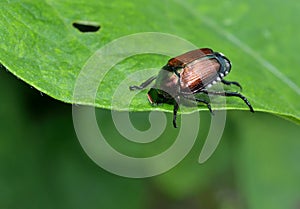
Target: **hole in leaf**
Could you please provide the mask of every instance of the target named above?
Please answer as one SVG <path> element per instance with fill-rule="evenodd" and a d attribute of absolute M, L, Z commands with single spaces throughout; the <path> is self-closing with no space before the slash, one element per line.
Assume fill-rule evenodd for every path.
<path fill-rule="evenodd" d="M 79 22 L 74 22 L 72 25 L 81 32 L 96 32 L 100 29 L 100 25 L 96 23 L 90 22 L 81 21 Z"/>

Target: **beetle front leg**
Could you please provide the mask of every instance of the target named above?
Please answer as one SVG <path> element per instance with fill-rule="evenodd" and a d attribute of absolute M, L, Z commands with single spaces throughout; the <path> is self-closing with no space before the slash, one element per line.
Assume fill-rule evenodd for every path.
<path fill-rule="evenodd" d="M 158 76 L 153 76 L 151 77 L 140 85 L 141 86 L 130 86 L 129 88 L 131 91 L 136 90 L 141 90 L 145 88 L 153 82 L 157 77 Z"/>
<path fill-rule="evenodd" d="M 179 106 L 177 102 L 175 101 L 174 105 L 173 114 L 173 124 L 174 128 L 177 128 L 177 122 L 176 124 L 177 116 L 177 112 L 179 108 Z"/>
<path fill-rule="evenodd" d="M 223 79 L 222 78 L 221 82 L 226 85 L 234 85 L 239 87 L 240 89 L 241 90 L 242 90 L 242 86 L 237 82 L 233 81 L 227 81 Z"/>
<path fill-rule="evenodd" d="M 203 90 L 200 92 L 207 94 L 216 95 L 225 96 L 229 96 L 238 97 L 244 101 L 245 103 L 249 108 L 251 112 L 254 112 L 254 110 L 252 106 L 245 96 L 244 96 L 241 94 L 237 92 L 213 92 L 205 90 Z"/>
<path fill-rule="evenodd" d="M 179 107 L 180 101 L 180 97 L 181 96 L 177 95 L 175 96 L 174 97 L 174 101 L 173 116 L 173 124 L 174 128 L 177 128 L 177 121 L 176 123 L 177 119 L 177 114 Z"/>

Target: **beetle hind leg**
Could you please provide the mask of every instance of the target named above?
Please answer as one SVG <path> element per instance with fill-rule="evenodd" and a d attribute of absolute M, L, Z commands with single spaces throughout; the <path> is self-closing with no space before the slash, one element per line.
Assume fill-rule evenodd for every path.
<path fill-rule="evenodd" d="M 153 82 L 157 77 L 158 76 L 153 76 L 151 77 L 140 85 L 141 86 L 136 86 L 134 85 L 129 87 L 129 88 L 131 91 L 136 90 L 141 90 L 145 88 Z"/>
<path fill-rule="evenodd" d="M 241 91 L 242 89 L 242 87 L 238 82 L 234 81 L 227 81 L 223 79 L 222 78 L 221 82 L 226 85 L 234 85 L 240 88 Z"/>
<path fill-rule="evenodd" d="M 225 96 L 238 97 L 243 100 L 245 104 L 249 107 L 250 111 L 250 112 L 254 112 L 254 110 L 252 106 L 246 97 L 241 94 L 237 92 L 213 92 L 205 90 L 204 90 L 200 92 L 207 94 L 216 95 Z"/>
<path fill-rule="evenodd" d="M 250 110 L 250 112 L 254 112 L 254 110 L 252 106 L 246 97 L 241 94 L 237 92 L 225 92 L 225 96 L 233 96 L 241 98 L 249 108 Z"/>

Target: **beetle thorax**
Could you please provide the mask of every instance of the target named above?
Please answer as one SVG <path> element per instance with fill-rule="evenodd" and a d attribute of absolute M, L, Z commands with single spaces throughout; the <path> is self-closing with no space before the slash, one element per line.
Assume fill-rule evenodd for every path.
<path fill-rule="evenodd" d="M 160 71 L 158 76 L 154 87 L 158 89 L 162 90 L 173 96 L 177 95 L 177 94 L 179 90 L 179 84 L 178 86 L 179 77 L 173 72 L 166 70 L 165 71 L 164 69 Z"/>

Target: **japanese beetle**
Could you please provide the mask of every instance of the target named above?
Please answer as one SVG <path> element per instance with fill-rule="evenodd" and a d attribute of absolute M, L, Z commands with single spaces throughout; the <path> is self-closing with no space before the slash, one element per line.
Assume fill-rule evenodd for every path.
<path fill-rule="evenodd" d="M 231 62 L 222 53 L 216 52 L 208 48 L 202 48 L 200 49 L 192 50 L 169 60 L 167 64 L 162 68 L 158 75 L 150 78 L 139 86 L 129 86 L 130 90 L 140 90 L 145 88 L 156 79 L 155 85 L 148 91 L 148 99 L 151 104 L 167 103 L 174 105 L 173 114 L 173 124 L 175 128 L 177 127 L 176 122 L 176 118 L 179 105 L 181 99 L 194 100 L 205 104 L 211 113 L 212 112 L 210 103 L 204 99 L 191 97 L 191 95 L 202 93 L 205 94 L 238 97 L 243 100 L 252 113 L 254 111 L 250 103 L 245 96 L 237 92 L 219 91 L 207 91 L 211 86 L 218 82 L 221 82 L 226 85 L 235 85 L 242 89 L 241 85 L 237 82 L 233 81 L 227 81 L 223 79 L 231 70 Z"/>

